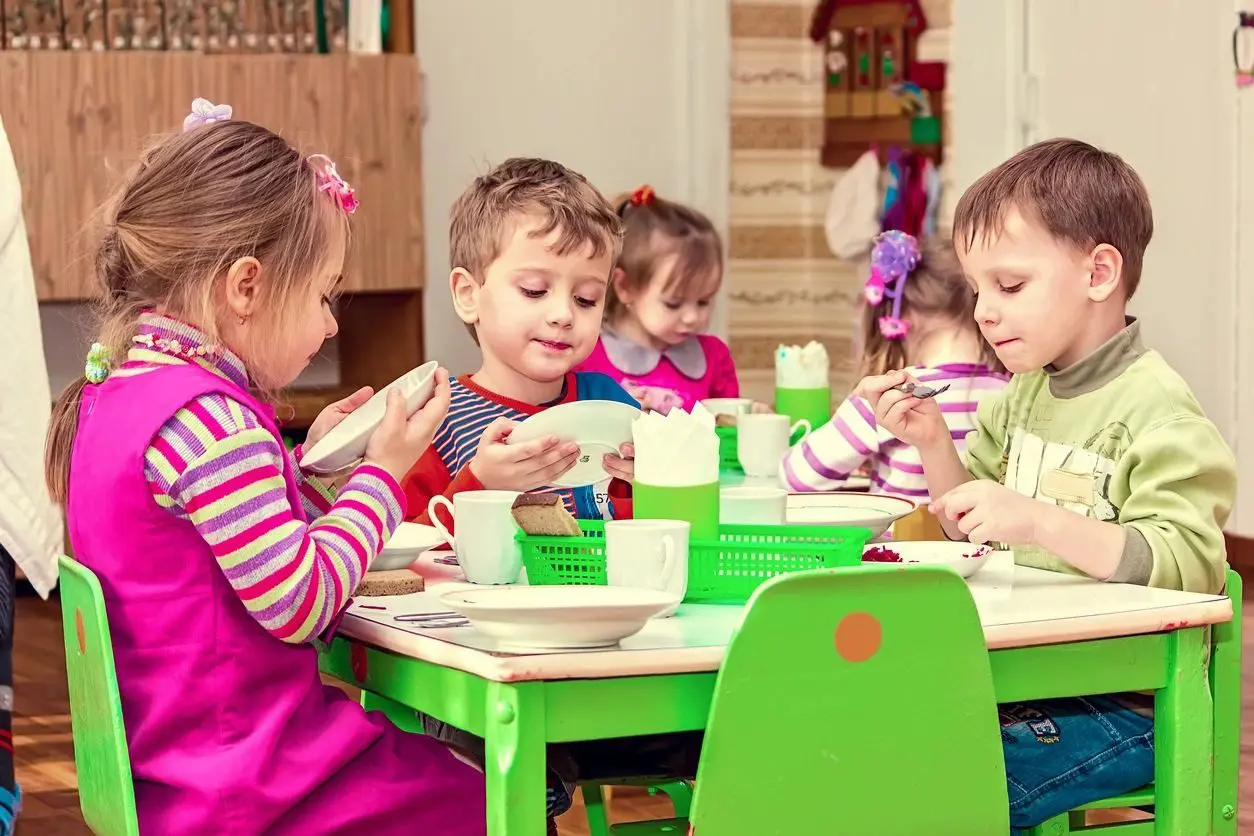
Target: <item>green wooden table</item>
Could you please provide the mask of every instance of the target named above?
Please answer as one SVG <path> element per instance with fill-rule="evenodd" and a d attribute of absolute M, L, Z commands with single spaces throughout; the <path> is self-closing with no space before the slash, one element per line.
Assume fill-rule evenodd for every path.
<path fill-rule="evenodd" d="M 684 605 L 673 619 L 657 620 L 614 650 L 512 654 L 468 627 L 430 631 L 394 621 L 395 614 L 444 611 L 437 594 L 454 588 L 456 569 L 433 562 L 431 554 L 418 566 L 428 578 L 427 593 L 354 603 L 322 662 L 325 671 L 367 691 L 370 707 L 386 710 L 400 725 L 416 730 L 412 712 L 422 711 L 486 739 L 489 834 L 493 836 L 543 836 L 545 743 L 705 729 L 720 660 L 744 610 L 740 607 Z M 1131 691 L 1156 692 L 1156 787 L 1160 833 L 1197 836 L 1196 823 L 1212 819 L 1212 705 L 1207 683 L 1210 626 L 1232 619 L 1229 598 L 1110 584 L 1019 567 L 1011 569 L 1013 585 L 976 576 L 970 585 L 981 615 L 999 702 Z"/>

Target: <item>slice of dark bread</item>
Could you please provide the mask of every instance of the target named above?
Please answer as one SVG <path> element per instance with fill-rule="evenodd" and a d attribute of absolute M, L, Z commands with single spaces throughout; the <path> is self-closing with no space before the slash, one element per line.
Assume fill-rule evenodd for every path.
<path fill-rule="evenodd" d="M 519 526 L 525 533 L 535 536 L 582 536 L 582 532 L 576 519 L 567 511 L 559 494 L 549 492 L 521 493 L 514 502 L 512 508 L 512 515 Z"/>

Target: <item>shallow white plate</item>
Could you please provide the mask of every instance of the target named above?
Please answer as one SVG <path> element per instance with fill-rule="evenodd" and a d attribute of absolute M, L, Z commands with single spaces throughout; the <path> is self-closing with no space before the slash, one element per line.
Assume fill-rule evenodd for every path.
<path fill-rule="evenodd" d="M 439 362 L 432 361 L 412 370 L 382 389 L 332 429 L 311 448 L 304 451 L 300 464 L 301 469 L 318 474 L 331 474 L 343 470 L 361 459 L 364 455 L 369 438 L 384 416 L 388 391 L 392 388 L 399 388 L 405 398 L 407 414 L 411 414 L 423 406 L 433 394 L 435 382 L 434 374 Z"/>
<path fill-rule="evenodd" d="M 380 554 L 371 564 L 370 571 L 381 571 L 408 567 L 426 551 L 445 543 L 445 538 L 437 529 L 431 526 L 415 523 L 402 522 L 389 540 L 384 544 Z"/>
<path fill-rule="evenodd" d="M 589 400 L 561 404 L 544 410 L 522 421 L 509 436 L 510 444 L 552 435 L 564 440 L 577 442 L 580 448 L 580 455 L 572 469 L 551 483 L 557 487 L 576 487 L 595 484 L 609 478 L 602 464 L 604 454 L 617 453 L 622 445 L 632 441 L 632 421 L 641 414 L 639 409 L 623 403 L 601 400 Z"/>
<path fill-rule="evenodd" d="M 723 414 L 737 416 L 748 414 L 752 411 L 753 400 L 746 398 L 711 398 L 699 401 L 710 413 L 716 415 Z"/>
<path fill-rule="evenodd" d="M 787 523 L 795 525 L 822 525 L 864 527 L 871 529 L 873 538 L 881 535 L 897 520 L 915 510 L 916 504 L 903 498 L 882 494 L 873 494 L 861 492 L 834 491 L 830 492 L 793 493 L 788 496 Z"/>
<path fill-rule="evenodd" d="M 679 603 L 676 595 L 663 592 L 622 587 L 596 586 L 530 586 L 449 592 L 439 596 L 442 604 L 464 615 L 478 631 L 510 646 L 558 649 L 590 648 L 610 646 L 638 632 L 650 619 Z"/>
<path fill-rule="evenodd" d="M 981 569 L 988 561 L 993 552 L 992 547 L 987 545 L 976 545 L 968 542 L 946 541 L 909 541 L 905 542 L 891 542 L 868 546 L 864 550 L 864 561 L 868 554 L 878 549 L 901 557 L 900 563 L 940 565 L 952 569 L 965 578 L 969 578 Z"/>

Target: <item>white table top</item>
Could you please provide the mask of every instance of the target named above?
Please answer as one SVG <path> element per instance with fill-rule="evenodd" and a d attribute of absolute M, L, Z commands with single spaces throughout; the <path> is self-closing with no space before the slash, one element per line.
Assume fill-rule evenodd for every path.
<path fill-rule="evenodd" d="M 730 639 L 745 612 L 742 606 L 685 604 L 672 618 L 651 620 L 642 631 L 609 649 L 571 651 L 507 649 L 470 627 L 431 629 L 394 621 L 395 615 L 447 611 L 438 596 L 467 586 L 458 568 L 441 562 L 450 552 L 429 552 L 414 566 L 427 579 L 427 591 L 410 595 L 359 599 L 352 604 L 339 629 L 342 634 L 386 650 L 502 682 L 705 672 L 718 670 Z M 1188 624 L 1196 626 L 1226 622 L 1233 616 L 1227 596 L 1189 593 L 1122 584 L 1109 584 L 1078 577 L 1015 566 L 1008 552 L 997 553 L 969 582 L 990 649 L 1027 646 L 1154 633 Z"/>

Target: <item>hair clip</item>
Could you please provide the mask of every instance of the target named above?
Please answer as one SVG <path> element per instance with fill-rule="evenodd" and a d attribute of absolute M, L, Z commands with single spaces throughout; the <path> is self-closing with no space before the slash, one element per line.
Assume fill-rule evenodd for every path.
<path fill-rule="evenodd" d="M 90 383 L 97 384 L 103 383 L 109 373 L 111 365 L 111 358 L 107 347 L 97 342 L 92 344 L 86 358 L 85 367 L 85 377 Z"/>
<path fill-rule="evenodd" d="M 886 298 L 893 300 L 891 315 L 880 317 L 878 321 L 879 330 L 886 339 L 893 340 L 905 338 L 910 329 L 910 322 L 901 318 L 901 310 L 905 280 L 918 264 L 921 256 L 917 240 L 912 236 L 899 230 L 888 230 L 876 236 L 871 256 L 871 273 L 864 287 L 863 296 L 870 306 L 879 305 Z"/>
<path fill-rule="evenodd" d="M 321 154 L 310 155 L 308 160 L 314 169 L 319 191 L 325 192 L 333 198 L 341 210 L 350 215 L 354 213 L 360 204 L 354 190 L 338 173 L 334 163 L 329 157 Z"/>
<path fill-rule="evenodd" d="M 656 199 L 656 194 L 653 188 L 647 184 L 639 187 L 632 194 L 630 201 L 631 205 L 636 206 L 645 206 L 652 205 Z"/>
<path fill-rule="evenodd" d="M 230 105 L 222 104 L 216 105 L 203 98 L 193 99 L 191 112 L 185 118 L 183 124 L 183 131 L 186 132 L 208 124 L 230 120 L 233 112 Z"/>

